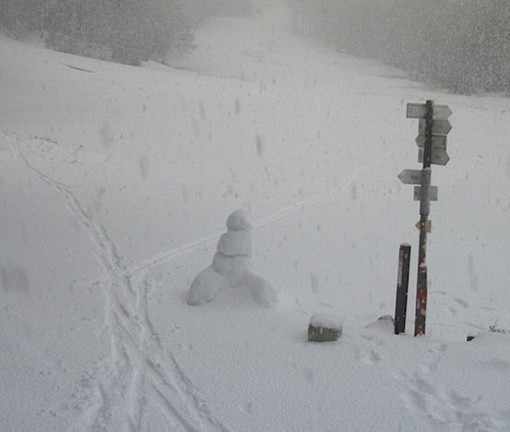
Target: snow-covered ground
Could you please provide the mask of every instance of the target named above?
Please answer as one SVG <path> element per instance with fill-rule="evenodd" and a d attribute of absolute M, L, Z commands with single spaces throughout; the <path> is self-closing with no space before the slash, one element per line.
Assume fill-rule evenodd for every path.
<path fill-rule="evenodd" d="M 0 430 L 8 432 L 105 431 L 510 431 L 510 336 L 487 331 L 491 325 L 510 330 L 510 269 L 508 261 L 510 194 L 510 100 L 497 97 L 466 97 L 433 92 L 378 63 L 342 55 L 286 33 L 284 14 L 272 12 L 253 17 L 210 20 L 197 34 L 197 50 L 174 69 L 151 63 L 140 69 L 66 55 L 0 38 L 0 386 Z M 411 186 L 402 185 L 396 176 L 404 168 L 417 168 L 417 121 L 405 118 L 406 103 L 428 100 L 449 105 L 454 113 L 448 147 L 451 160 L 446 167 L 433 167 L 432 182 L 439 187 L 439 201 L 432 203 L 428 258 L 430 284 L 427 337 L 412 338 L 418 211 Z M 228 215 L 239 208 L 247 211 L 252 222 L 253 268 L 278 290 L 281 302 L 274 308 L 261 308 L 250 298 L 229 287 L 210 303 L 196 307 L 185 304 L 190 284 L 199 272 L 210 265 Z M 376 320 L 380 315 L 393 314 L 399 243 L 413 244 L 407 335 L 394 336 L 389 322 Z M 343 335 L 337 343 L 315 344 L 306 341 L 308 323 L 313 313 L 334 315 L 343 321 Z M 481 334 L 471 342 L 465 342 L 469 333 Z"/>

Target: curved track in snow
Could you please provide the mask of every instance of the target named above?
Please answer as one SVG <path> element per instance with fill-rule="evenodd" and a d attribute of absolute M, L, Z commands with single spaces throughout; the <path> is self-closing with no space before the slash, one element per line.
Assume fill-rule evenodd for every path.
<path fill-rule="evenodd" d="M 347 189 L 352 182 L 367 172 L 371 171 L 388 160 L 397 152 L 393 150 L 388 152 L 381 157 L 364 165 L 342 180 L 338 185 L 319 194 L 298 201 L 254 222 L 253 227 L 259 228 L 289 216 L 306 208 L 312 207 Z M 138 263 L 131 265 L 128 270 L 130 274 L 134 274 L 146 271 L 156 266 L 172 262 L 175 259 L 188 255 L 197 250 L 215 244 L 223 232 L 219 232 L 214 234 L 206 236 L 184 244 L 177 248 L 172 249 L 148 258 Z"/>
<path fill-rule="evenodd" d="M 86 211 L 75 194 L 65 185 L 55 180 L 35 167 L 23 154 L 16 136 L 10 136 L 12 147 L 20 162 L 41 181 L 58 194 L 69 212 L 89 236 L 94 252 L 104 272 L 104 279 L 101 283 L 105 300 L 103 336 L 109 341 L 109 353 L 95 372 L 97 383 L 93 400 L 71 431 L 109 431 L 113 430 L 134 432 L 142 430 L 144 410 L 147 404 L 157 403 L 172 429 L 180 426 L 183 430 L 191 432 L 214 431 L 229 432 L 228 428 L 210 412 L 205 402 L 200 399 L 196 388 L 170 350 L 163 347 L 149 316 L 147 295 L 153 283 L 142 265 L 134 271 L 125 267 L 114 242 L 103 225 L 95 221 Z"/>

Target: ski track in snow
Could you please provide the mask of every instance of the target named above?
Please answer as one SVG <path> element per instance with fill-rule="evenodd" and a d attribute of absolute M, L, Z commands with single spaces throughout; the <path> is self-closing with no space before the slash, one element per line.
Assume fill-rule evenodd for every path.
<path fill-rule="evenodd" d="M 362 166 L 345 178 L 339 182 L 339 184 L 319 194 L 303 199 L 281 209 L 266 217 L 253 222 L 253 228 L 259 228 L 287 217 L 301 210 L 317 205 L 335 195 L 347 189 L 353 181 L 389 160 L 397 154 L 401 149 L 394 149 L 387 152 L 380 157 Z M 215 244 L 224 231 L 223 231 L 191 241 L 171 250 L 155 255 L 132 265 L 125 270 L 129 273 L 133 275 L 140 272 L 146 271 L 152 268 L 169 263 L 178 258 L 186 256 L 198 250 Z M 407 141 L 397 129 L 390 123 L 386 121 L 389 126 L 393 128 L 403 144 L 403 148 L 407 147 Z"/>
<path fill-rule="evenodd" d="M 312 207 L 347 189 L 353 181 L 367 172 L 371 171 L 393 157 L 397 150 L 390 150 L 381 157 L 369 163 L 364 165 L 343 180 L 336 186 L 326 191 L 311 197 L 296 202 L 279 210 L 272 214 L 253 223 L 253 228 L 259 228 L 287 217 L 292 214 L 307 208 Z M 185 256 L 197 250 L 215 244 L 223 232 L 212 234 L 187 243 L 177 248 L 162 253 L 149 258 L 139 263 L 130 266 L 127 270 L 129 274 L 135 274 L 163 264 L 167 264 L 177 258 Z"/>
<path fill-rule="evenodd" d="M 97 432 L 114 430 L 132 432 L 142 430 L 144 410 L 149 401 L 157 403 L 173 428 L 180 426 L 187 432 L 216 431 L 229 432 L 228 428 L 212 414 L 204 401 L 200 399 L 196 388 L 169 349 L 165 350 L 149 316 L 148 307 L 148 292 L 153 283 L 146 271 L 148 265 L 140 265 L 133 270 L 127 269 L 117 251 L 116 246 L 103 225 L 93 220 L 87 213 L 76 196 L 69 188 L 48 176 L 31 164 L 20 149 L 18 137 L 6 133 L 19 160 L 25 167 L 51 189 L 58 193 L 70 213 L 86 231 L 95 248 L 94 252 L 107 277 L 101 283 L 105 297 L 105 315 L 102 336 L 106 337 L 110 346 L 109 354 L 101 363 L 95 373 L 97 384 L 93 401 L 73 427 L 72 432 L 90 431 Z M 180 253 L 185 253 L 191 246 L 181 248 Z"/>

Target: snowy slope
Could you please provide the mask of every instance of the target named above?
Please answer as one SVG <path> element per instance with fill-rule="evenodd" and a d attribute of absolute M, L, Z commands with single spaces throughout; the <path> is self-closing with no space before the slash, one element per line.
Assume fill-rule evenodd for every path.
<path fill-rule="evenodd" d="M 508 335 L 487 333 L 489 325 L 510 329 L 507 252 L 510 170 L 510 101 L 497 97 L 464 97 L 429 91 L 386 66 L 336 53 L 286 33 L 284 10 L 274 11 L 253 17 L 210 20 L 197 34 L 197 50 L 174 69 L 147 63 L 146 68 L 134 68 L 61 54 L 0 38 L 0 231 L 2 246 L 0 254 L 0 385 L 0 431 L 373 431 L 508 431 L 510 427 L 510 347 Z M 433 167 L 433 184 L 439 185 L 439 201 L 432 204 L 433 232 L 429 238 L 429 306 L 427 338 L 411 338 L 415 281 L 411 280 L 408 335 L 393 336 L 387 322 L 375 322 L 379 316 L 393 313 L 398 245 L 409 241 L 416 250 L 418 206 L 412 199 L 412 187 L 402 185 L 396 176 L 403 168 L 418 168 L 416 145 L 417 121 L 405 119 L 405 103 L 428 100 L 449 105 L 454 112 L 448 150 L 452 161 L 445 167 Z M 263 309 L 234 290 L 225 291 L 212 303 L 194 308 L 186 305 L 187 289 L 197 273 L 210 264 L 228 214 L 244 207 L 253 222 L 254 269 L 278 288 L 281 301 L 276 309 Z M 306 343 L 306 327 L 313 311 L 342 316 L 345 328 L 340 342 L 323 345 Z M 482 332 L 472 343 L 465 342 L 466 334 Z"/>

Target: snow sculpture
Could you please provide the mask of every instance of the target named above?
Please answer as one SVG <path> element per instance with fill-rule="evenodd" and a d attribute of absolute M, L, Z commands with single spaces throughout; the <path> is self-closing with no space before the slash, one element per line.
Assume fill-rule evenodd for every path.
<path fill-rule="evenodd" d="M 244 210 L 237 210 L 229 216 L 226 222 L 227 230 L 219 239 L 216 252 L 211 265 L 197 275 L 191 285 L 187 301 L 189 305 L 200 305 L 212 301 L 220 291 L 228 287 L 243 288 L 250 292 L 256 302 L 265 307 L 274 306 L 277 302 L 277 295 L 275 290 L 269 282 L 251 270 L 252 243 L 250 230 L 252 227 Z"/>

